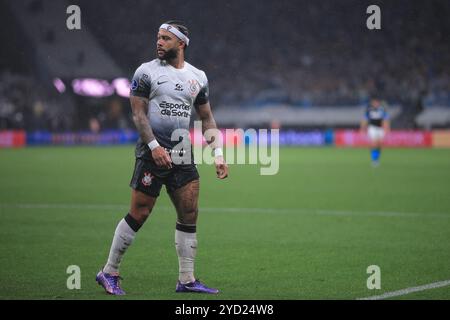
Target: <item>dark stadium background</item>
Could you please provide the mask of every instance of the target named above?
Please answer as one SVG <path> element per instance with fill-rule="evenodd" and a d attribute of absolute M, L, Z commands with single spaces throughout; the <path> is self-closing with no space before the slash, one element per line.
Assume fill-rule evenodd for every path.
<path fill-rule="evenodd" d="M 449 299 L 450 218 L 450 0 L 401 0 L 391 1 L 341 0 L 217 1 L 91 0 L 63 1 L 41 0 L 0 0 L 0 299 L 100 299 L 107 298 L 93 280 L 107 253 L 115 224 L 128 211 L 130 179 L 134 162 L 134 144 L 137 138 L 128 98 L 128 83 L 139 64 L 154 59 L 157 28 L 167 19 L 183 20 L 189 29 L 191 42 L 186 60 L 206 72 L 209 80 L 211 107 L 220 128 L 280 128 L 280 171 L 274 176 L 260 176 L 258 166 L 230 165 L 230 179 L 218 182 L 210 165 L 198 166 L 201 175 L 199 272 L 202 278 L 223 290 L 219 299 L 355 299 L 409 288 L 409 294 L 398 299 Z M 131 299 L 180 299 L 172 291 L 177 270 L 173 241 L 174 210 L 164 191 L 153 216 L 140 233 L 138 241 L 124 260 L 124 287 Z M 392 126 L 379 168 L 371 168 L 367 139 L 358 129 L 365 109 L 371 96 L 379 97 L 390 113 Z M 66 289 L 66 268 L 74 263 L 82 269 L 82 290 Z M 382 290 L 368 290 L 366 267 L 375 264 L 381 266 L 383 283 Z M 366 28 L 367 6 L 374 4 L 381 8 L 381 31 Z M 67 6 L 75 4 L 81 8 L 81 30 L 67 30 Z M 410 294 L 412 287 L 446 281 L 444 287 Z"/>
<path fill-rule="evenodd" d="M 116 78 L 130 78 L 139 64 L 154 59 L 156 28 L 164 21 L 175 18 L 184 21 L 190 29 L 192 44 L 188 49 L 187 60 L 207 72 L 211 88 L 211 100 L 221 126 L 235 127 L 279 125 L 286 128 L 301 128 L 354 127 L 359 125 L 348 107 L 364 106 L 372 94 L 377 94 L 393 106 L 399 106 L 393 117 L 393 127 L 404 129 L 426 129 L 448 127 L 448 109 L 431 109 L 449 106 L 450 28 L 448 16 L 450 5 L 448 1 L 376 1 L 381 6 L 382 30 L 366 29 L 366 9 L 372 2 L 355 0 L 333 1 L 232 1 L 216 2 L 194 1 L 82 1 L 52 3 L 42 0 L 1 1 L 1 39 L 2 47 L 0 59 L 1 95 L 0 130 L 23 129 L 29 132 L 38 131 L 61 132 L 86 130 L 133 129 L 128 101 L 114 92 L 102 98 L 83 97 L 74 93 L 71 84 L 74 79 L 93 78 L 111 82 Z M 282 105 L 295 111 L 310 110 L 312 119 L 310 123 L 297 119 L 285 121 L 282 115 L 270 118 L 277 123 L 270 123 L 264 116 L 250 123 L 238 121 L 249 111 L 271 109 Z M 81 7 L 82 30 L 69 30 L 64 26 L 68 15 L 64 10 L 71 3 Z M 336 115 L 353 120 L 322 122 L 321 107 L 334 107 Z M 57 78 L 63 81 L 67 90 L 60 95 L 52 83 Z"/>

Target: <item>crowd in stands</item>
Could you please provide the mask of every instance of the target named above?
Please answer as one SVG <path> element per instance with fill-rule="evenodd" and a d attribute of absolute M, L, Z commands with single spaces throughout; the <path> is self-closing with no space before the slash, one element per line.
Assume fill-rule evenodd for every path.
<path fill-rule="evenodd" d="M 77 109 L 75 104 L 73 104 L 71 99 L 66 99 L 47 86 L 41 85 L 39 80 L 32 76 L 28 75 L 13 74 L 9 72 L 4 72 L 0 74 L 0 130 L 7 129 L 24 129 L 32 131 L 50 130 L 51 131 L 66 131 L 76 129 L 76 120 Z"/>
<path fill-rule="evenodd" d="M 218 105 L 252 105 L 268 102 L 283 102 L 300 106 L 341 105 L 365 103 L 369 95 L 377 92 L 392 101 L 400 101 L 407 97 L 426 95 L 429 103 L 450 103 L 450 3 L 446 1 L 416 1 L 406 0 L 381 2 L 381 30 L 368 30 L 366 26 L 368 1 L 351 0 L 337 1 L 328 0 L 318 1 L 247 1 L 231 0 L 224 2 L 184 1 L 171 0 L 162 2 L 138 0 L 127 6 L 115 2 L 101 7 L 96 2 L 82 0 L 80 4 L 97 13 L 87 18 L 90 28 L 119 63 L 130 75 L 140 63 L 153 59 L 157 27 L 165 20 L 176 18 L 185 21 L 190 30 L 192 43 L 188 50 L 187 59 L 207 72 L 211 85 L 211 89 Z M 98 23 L 98 14 L 104 16 L 102 23 Z"/>
<path fill-rule="evenodd" d="M 155 57 L 156 32 L 159 25 L 166 20 L 175 19 L 184 21 L 190 31 L 191 44 L 187 50 L 187 61 L 205 71 L 210 82 L 211 100 L 215 108 L 230 106 L 248 107 L 279 103 L 300 107 L 363 105 L 374 93 L 393 104 L 421 100 L 426 105 L 450 105 L 450 2 L 446 0 L 419 1 L 415 0 L 378 1 L 381 11 L 381 30 L 369 30 L 366 26 L 368 1 L 355 0 L 334 1 L 330 0 L 313 1 L 309 0 L 250 1 L 234 0 L 207 2 L 199 0 L 181 1 L 174 0 L 158 1 L 135 0 L 130 2 L 77 0 L 73 2 L 81 7 L 82 22 L 123 70 L 123 76 L 131 78 L 134 71 L 140 64 Z M 113 106 L 115 112 L 100 106 L 96 114 L 79 112 L 79 104 L 96 104 L 96 102 L 75 98 L 63 100 L 65 110 L 61 111 L 61 100 L 36 84 L 40 81 L 30 74 L 23 75 L 4 70 L 5 65 L 1 63 L 0 78 L 0 129 L 7 127 L 46 128 L 53 130 L 66 130 L 82 128 L 74 119 L 83 119 L 84 126 L 92 126 L 93 119 L 110 126 L 132 127 L 123 100 L 102 100 L 104 106 Z"/>

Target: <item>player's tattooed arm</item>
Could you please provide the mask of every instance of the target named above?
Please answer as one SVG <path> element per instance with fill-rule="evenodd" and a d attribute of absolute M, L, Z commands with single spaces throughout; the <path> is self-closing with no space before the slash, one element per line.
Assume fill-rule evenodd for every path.
<path fill-rule="evenodd" d="M 143 97 L 131 96 L 130 99 L 133 117 L 133 120 L 141 138 L 145 144 L 147 144 L 155 139 L 155 137 L 150 124 L 147 116 L 148 110 L 148 99 Z M 168 168 L 172 168 L 172 161 L 170 157 L 167 153 L 164 148 L 159 146 L 151 151 L 153 159 L 157 165 L 163 167 Z"/>
<path fill-rule="evenodd" d="M 211 109 L 209 102 L 196 106 L 197 113 L 202 122 L 202 132 L 206 140 L 209 145 L 213 150 L 217 148 L 222 148 L 222 138 L 221 133 L 218 129 L 214 118 Z M 220 179 L 225 179 L 228 175 L 228 167 L 222 155 L 215 157 L 215 162 L 217 177 Z"/>
<path fill-rule="evenodd" d="M 218 131 L 216 123 L 212 113 L 211 108 L 209 102 L 205 104 L 196 106 L 196 110 L 202 123 L 202 132 L 207 142 L 213 150 L 214 149 L 222 146 L 221 140 L 219 136 L 220 132 Z"/>
<path fill-rule="evenodd" d="M 154 135 L 147 116 L 148 108 L 148 99 L 146 98 L 135 96 L 131 96 L 130 99 L 132 111 L 133 119 L 135 125 L 143 142 L 147 144 L 151 141 L 155 139 Z"/>

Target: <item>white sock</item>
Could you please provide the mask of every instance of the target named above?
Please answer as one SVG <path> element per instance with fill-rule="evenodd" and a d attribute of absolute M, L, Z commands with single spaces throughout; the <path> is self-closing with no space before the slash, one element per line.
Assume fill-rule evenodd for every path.
<path fill-rule="evenodd" d="M 113 273 L 118 273 L 121 260 L 125 252 L 134 240 L 136 233 L 128 224 L 123 218 L 118 224 L 114 235 L 107 263 L 104 268 L 103 271 L 110 274 Z"/>
<path fill-rule="evenodd" d="M 189 232 L 184 232 L 179 230 L 175 230 L 175 244 L 179 262 L 179 281 L 184 284 L 195 281 L 194 272 L 194 262 L 196 254 L 197 248 L 197 243 L 196 232 L 193 233 Z M 176 225 L 179 226 L 179 224 Z"/>

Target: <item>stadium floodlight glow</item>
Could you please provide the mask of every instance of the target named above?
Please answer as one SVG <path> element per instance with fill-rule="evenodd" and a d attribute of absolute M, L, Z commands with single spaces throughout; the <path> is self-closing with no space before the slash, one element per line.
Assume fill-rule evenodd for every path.
<path fill-rule="evenodd" d="M 115 89 L 117 94 L 122 97 L 127 98 L 129 98 L 130 90 L 130 81 L 126 78 L 118 78 L 114 80 L 113 80 L 112 84 Z"/>
<path fill-rule="evenodd" d="M 62 80 L 60 78 L 56 78 L 53 80 L 53 84 L 59 93 L 64 93 L 66 89 L 66 87 Z"/>
<path fill-rule="evenodd" d="M 102 97 L 111 96 L 114 92 L 114 88 L 109 85 L 108 81 L 96 79 L 87 78 L 85 79 L 74 79 L 72 82 L 73 89 L 75 93 L 84 96 L 98 97 Z"/>
<path fill-rule="evenodd" d="M 115 79 L 110 82 L 106 80 L 102 79 L 88 78 L 78 78 L 73 80 L 72 83 L 73 92 L 79 95 L 93 97 L 105 97 L 113 95 L 115 93 L 120 96 L 125 98 L 129 98 L 130 83 L 129 79 L 121 77 Z M 59 93 L 65 92 L 66 88 L 62 80 L 56 77 L 53 81 L 54 86 L 55 86 Z"/>

